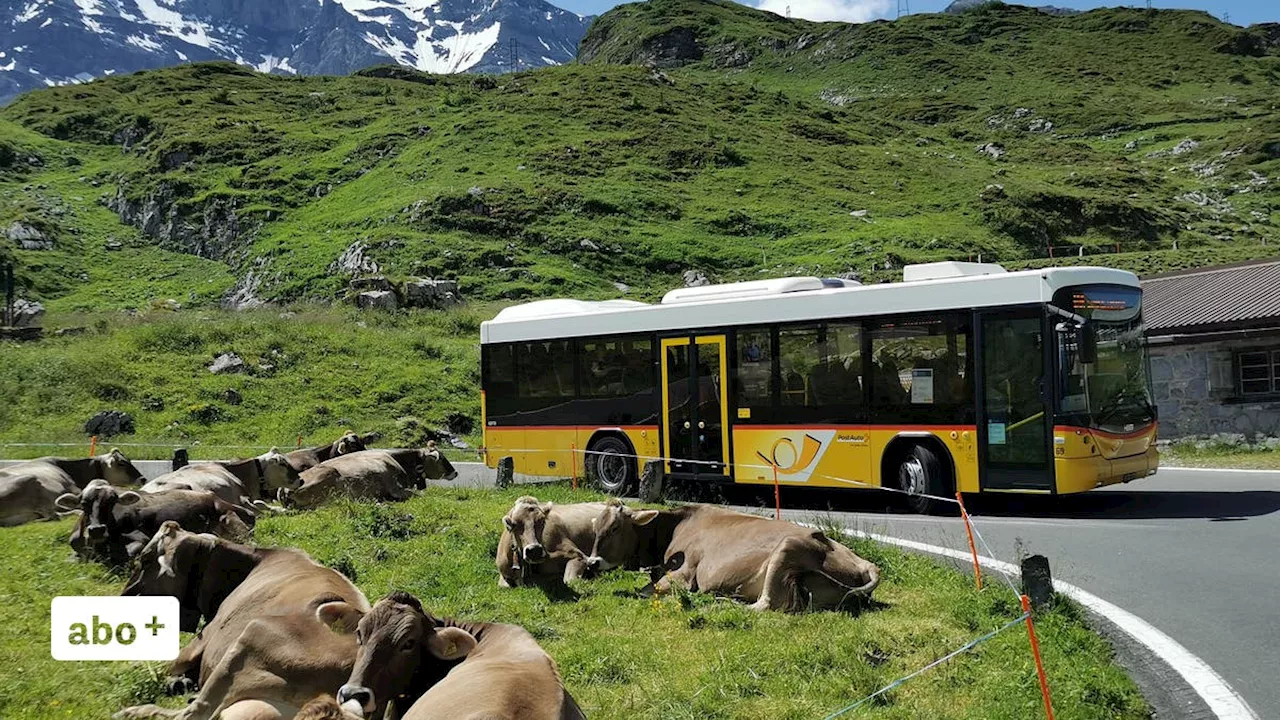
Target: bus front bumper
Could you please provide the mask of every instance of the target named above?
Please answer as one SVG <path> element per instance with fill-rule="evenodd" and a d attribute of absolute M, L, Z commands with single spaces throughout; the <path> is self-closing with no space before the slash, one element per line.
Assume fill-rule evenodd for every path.
<path fill-rule="evenodd" d="M 1159 453 L 1153 443 L 1145 452 L 1129 456 L 1109 459 L 1098 455 L 1087 457 L 1066 458 L 1060 457 L 1055 458 L 1056 492 L 1060 494 L 1080 493 L 1097 488 L 1144 478 L 1157 473 Z"/>

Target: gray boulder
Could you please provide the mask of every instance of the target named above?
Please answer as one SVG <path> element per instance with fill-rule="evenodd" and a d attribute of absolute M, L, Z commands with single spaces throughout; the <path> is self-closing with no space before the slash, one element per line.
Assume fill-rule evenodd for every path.
<path fill-rule="evenodd" d="M 365 309 L 388 310 L 394 310 L 398 308 L 398 303 L 395 293 L 390 291 L 368 291 L 360 293 L 356 296 L 356 303 L 358 308 Z"/>
<path fill-rule="evenodd" d="M 704 273 L 696 270 L 686 270 L 683 274 L 683 280 L 685 287 L 697 287 L 710 285 L 711 283 Z"/>
<path fill-rule="evenodd" d="M 404 289 L 404 297 L 406 306 L 416 308 L 444 309 L 461 303 L 457 280 L 412 279 L 406 282 Z"/>
<path fill-rule="evenodd" d="M 45 309 L 41 303 L 35 301 L 19 299 L 14 302 L 14 313 L 11 325 L 16 328 L 39 328 L 45 314 Z"/>
<path fill-rule="evenodd" d="M 85 425 L 84 432 L 89 435 L 107 438 L 123 434 L 131 434 L 135 432 L 134 419 L 130 414 L 116 410 L 110 410 L 97 413 Z"/>
<path fill-rule="evenodd" d="M 985 143 L 975 147 L 975 151 L 979 153 L 986 154 L 994 160 L 1000 160 L 1006 152 L 1003 146 L 997 143 Z"/>
<path fill-rule="evenodd" d="M 225 353 L 216 357 L 212 365 L 209 366 L 209 371 L 214 374 L 225 374 L 242 372 L 246 366 L 245 362 L 235 353 Z"/>
<path fill-rule="evenodd" d="M 52 240 L 48 239 L 43 232 L 33 226 L 20 222 L 14 222 L 6 229 L 6 238 L 25 250 L 52 250 L 54 246 Z"/>
<path fill-rule="evenodd" d="M 392 291 L 394 288 L 393 284 L 385 276 L 375 275 L 376 276 L 362 277 L 351 280 L 350 285 L 351 289 L 358 292 L 369 291 Z"/>

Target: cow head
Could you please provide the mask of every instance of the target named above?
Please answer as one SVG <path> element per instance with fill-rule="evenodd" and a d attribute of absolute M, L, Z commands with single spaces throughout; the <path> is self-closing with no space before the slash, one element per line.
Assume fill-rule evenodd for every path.
<path fill-rule="evenodd" d="M 513 545 L 520 559 L 526 564 L 535 565 L 546 560 L 549 554 L 542 541 L 543 530 L 553 506 L 552 502 L 542 503 L 532 496 L 525 496 L 517 499 L 511 510 L 503 518 L 503 523 L 513 540 Z"/>
<path fill-rule="evenodd" d="M 347 431 L 344 435 L 332 444 L 331 451 L 331 457 L 336 457 L 367 449 L 364 440 L 358 435 L 351 431 Z"/>
<path fill-rule="evenodd" d="M 266 497 L 274 496 L 280 488 L 286 488 L 295 489 L 301 485 L 301 479 L 288 460 L 277 448 L 273 447 L 266 453 L 255 458 L 259 463 L 261 475 L 260 481 Z"/>
<path fill-rule="evenodd" d="M 602 571 L 623 565 L 636 553 L 639 543 L 639 536 L 637 528 L 647 525 L 659 516 L 659 510 L 633 510 L 620 502 L 610 499 L 600 515 L 592 520 L 595 540 L 591 556 L 587 560 L 588 568 L 597 571 Z"/>
<path fill-rule="evenodd" d="M 421 476 L 426 478 L 452 480 L 456 478 L 458 474 L 450 462 L 438 448 L 435 441 L 429 441 L 427 446 L 421 453 L 421 465 L 420 470 Z"/>
<path fill-rule="evenodd" d="M 120 491 L 104 479 L 94 479 L 77 495 L 70 493 L 63 494 L 55 500 L 55 504 L 62 510 L 70 511 L 79 508 L 82 513 L 83 538 L 89 546 L 96 547 L 107 541 L 115 524 L 113 512 L 117 505 L 127 506 L 138 502 L 142 497 L 134 491 Z"/>
<path fill-rule="evenodd" d="M 174 521 L 166 521 L 139 554 L 131 577 L 121 594 L 125 596 L 173 596 L 180 600 L 180 624 L 183 631 L 192 632 L 196 630 L 201 614 L 199 592 L 202 570 L 200 558 L 208 555 L 217 541 L 212 535 L 196 534 L 185 531 Z"/>
<path fill-rule="evenodd" d="M 418 600 L 408 593 L 396 592 L 380 600 L 365 616 L 344 602 L 327 603 L 317 609 L 317 617 L 331 627 L 348 627 L 353 616 L 359 617 L 355 632 L 358 645 L 356 660 L 349 681 L 339 689 L 337 697 L 344 710 L 365 717 L 371 716 L 394 699 L 409 695 L 402 707 L 409 705 L 447 673 L 455 663 L 465 658 L 479 644 L 475 636 L 462 628 L 442 626 L 423 610 Z"/>
<path fill-rule="evenodd" d="M 137 485 L 144 479 L 142 474 L 124 454 L 117 448 L 113 448 L 107 453 L 93 458 L 97 467 L 97 475 L 112 485 Z"/>

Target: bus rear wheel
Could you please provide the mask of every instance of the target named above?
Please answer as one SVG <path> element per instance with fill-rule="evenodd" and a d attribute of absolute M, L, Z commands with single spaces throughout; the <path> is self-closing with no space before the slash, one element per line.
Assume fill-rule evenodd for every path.
<path fill-rule="evenodd" d="M 915 445 L 902 457 L 898 469 L 898 487 L 906 493 L 906 503 L 911 510 L 923 514 L 931 514 L 939 511 L 943 503 L 939 498 L 946 497 L 948 491 L 944 467 L 934 451 L 923 445 Z"/>
<path fill-rule="evenodd" d="M 632 490 L 636 484 L 635 458 L 627 442 L 616 436 L 603 436 L 589 445 L 586 464 L 600 489 L 611 495 L 622 495 Z"/>

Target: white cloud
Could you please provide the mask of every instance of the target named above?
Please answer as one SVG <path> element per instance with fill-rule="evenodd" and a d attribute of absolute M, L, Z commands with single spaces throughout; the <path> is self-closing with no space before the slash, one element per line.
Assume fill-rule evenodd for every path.
<path fill-rule="evenodd" d="M 837 21 L 858 23 L 889 16 L 891 0 L 756 0 L 755 7 L 781 15 L 786 15 L 788 6 L 792 17 L 815 21 Z"/>

